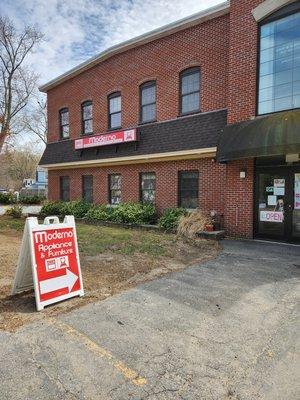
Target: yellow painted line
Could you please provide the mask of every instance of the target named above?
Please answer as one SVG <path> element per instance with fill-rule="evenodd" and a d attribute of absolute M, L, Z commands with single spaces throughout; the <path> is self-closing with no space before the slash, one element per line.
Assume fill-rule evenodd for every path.
<path fill-rule="evenodd" d="M 75 329 L 66 323 L 56 319 L 52 318 L 48 318 L 49 322 L 51 323 L 67 334 L 80 339 L 91 352 L 102 358 L 107 360 L 111 366 L 112 366 L 124 376 L 129 381 L 136 386 L 142 386 L 147 383 L 147 379 L 139 376 L 137 372 L 133 370 L 121 361 L 117 359 L 114 355 L 107 350 L 100 346 L 83 333 Z"/>

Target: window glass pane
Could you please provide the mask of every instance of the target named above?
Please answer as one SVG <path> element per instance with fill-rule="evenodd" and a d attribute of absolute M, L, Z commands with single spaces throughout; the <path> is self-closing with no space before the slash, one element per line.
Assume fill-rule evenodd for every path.
<path fill-rule="evenodd" d="M 275 86 L 275 92 L 274 96 L 275 98 L 279 98 L 283 97 L 292 96 L 292 83 L 287 83 L 289 84 L 286 84 Z"/>
<path fill-rule="evenodd" d="M 121 175 L 111 175 L 110 178 L 110 189 L 121 189 Z"/>
<path fill-rule="evenodd" d="M 89 119 L 93 118 L 92 117 L 92 104 L 88 104 L 90 105 L 84 105 L 83 108 L 83 118 L 84 120 Z"/>
<path fill-rule="evenodd" d="M 184 113 L 199 110 L 200 108 L 199 96 L 199 92 L 196 92 L 196 93 L 185 95 L 182 98 L 182 113 Z"/>
<path fill-rule="evenodd" d="M 156 90 L 156 86 L 154 84 L 153 86 L 142 88 L 141 95 L 141 101 L 142 105 L 146 105 L 151 103 L 155 103 Z"/>
<path fill-rule="evenodd" d="M 121 191 L 119 190 L 112 190 L 111 192 L 111 196 L 110 200 L 112 205 L 116 205 L 121 203 Z"/>
<path fill-rule="evenodd" d="M 141 185 L 142 183 L 142 189 L 155 189 L 155 177 L 156 179 L 155 173 L 143 173 L 142 176 Z"/>
<path fill-rule="evenodd" d="M 110 113 L 120 112 L 121 110 L 121 96 L 117 96 L 119 97 L 114 97 L 109 99 L 110 111 Z"/>
<path fill-rule="evenodd" d="M 121 112 L 113 114 L 110 115 L 110 128 L 116 128 L 121 127 Z"/>
<path fill-rule="evenodd" d="M 197 171 L 188 171 L 186 172 L 181 172 L 179 176 L 180 181 L 179 182 L 179 186 L 180 206 L 186 208 L 198 208 L 198 193 L 199 175 Z"/>
<path fill-rule="evenodd" d="M 93 176 L 83 176 L 83 199 L 87 202 L 93 202 Z"/>
<path fill-rule="evenodd" d="M 69 177 L 67 176 L 63 176 L 65 177 L 60 177 L 60 196 L 61 200 L 65 201 L 69 201 L 70 199 L 70 192 Z"/>
<path fill-rule="evenodd" d="M 155 190 L 143 190 L 142 195 L 142 202 L 145 203 L 153 204 L 155 201 Z"/>
<path fill-rule="evenodd" d="M 155 120 L 156 116 L 156 105 L 154 104 L 150 104 L 152 105 L 147 105 L 142 107 L 142 122 L 145 122 Z"/>
<path fill-rule="evenodd" d="M 84 121 L 84 133 L 92 133 L 93 129 L 92 124 L 92 120 L 86 120 L 88 121 Z"/>
<path fill-rule="evenodd" d="M 65 125 L 69 124 L 69 115 L 68 111 L 64 111 L 62 112 L 61 113 L 61 125 Z"/>
<path fill-rule="evenodd" d="M 69 137 L 69 125 L 65 125 L 63 126 L 62 127 L 62 132 L 61 130 L 62 134 L 62 137 L 65 138 Z"/>
<path fill-rule="evenodd" d="M 297 107 L 297 102 L 293 99 L 298 94 L 299 86 L 296 82 L 300 81 L 300 12 L 285 17 L 262 26 L 260 30 L 260 59 L 259 82 L 259 91 L 258 95 L 259 101 L 258 110 L 259 114 L 290 109 Z"/>
<path fill-rule="evenodd" d="M 293 83 L 293 92 L 294 96 L 296 94 L 300 94 L 300 80 Z"/>
<path fill-rule="evenodd" d="M 296 108 L 300 108 L 300 95 L 294 95 L 293 98 L 293 107 Z"/>
<path fill-rule="evenodd" d="M 260 102 L 258 106 L 258 113 L 260 114 L 264 114 L 269 113 L 274 111 L 274 102 L 275 101 L 272 100 L 268 101 Z"/>
<path fill-rule="evenodd" d="M 271 74 L 274 72 L 274 64 L 271 60 L 270 62 L 266 62 L 260 65 L 260 75 L 262 76 L 266 75 Z"/>
<path fill-rule="evenodd" d="M 284 97 L 286 98 L 275 99 L 274 104 L 274 111 L 279 111 L 283 110 L 290 109 L 293 107 L 292 104 L 292 97 Z"/>
<path fill-rule="evenodd" d="M 181 85 L 181 93 L 183 94 L 187 94 L 193 92 L 199 91 L 200 89 L 200 75 L 199 71 L 195 71 L 195 72 L 187 74 L 182 76 Z"/>

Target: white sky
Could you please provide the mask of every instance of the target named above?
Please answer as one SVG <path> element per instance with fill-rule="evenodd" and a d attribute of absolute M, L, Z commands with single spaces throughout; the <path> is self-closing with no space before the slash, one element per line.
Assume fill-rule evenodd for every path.
<path fill-rule="evenodd" d="M 35 25 L 44 35 L 44 41 L 35 51 L 29 61 L 33 68 L 40 76 L 40 85 L 61 74 L 90 57 L 111 46 L 156 28 L 223 2 L 222 0 L 111 0 L 0 0 L 0 6 L 1 14 L 10 17 L 19 29 L 26 24 Z"/>

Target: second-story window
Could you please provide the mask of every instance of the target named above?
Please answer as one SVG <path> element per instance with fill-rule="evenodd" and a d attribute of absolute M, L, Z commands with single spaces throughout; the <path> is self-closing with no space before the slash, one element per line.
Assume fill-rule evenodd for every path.
<path fill-rule="evenodd" d="M 181 114 L 186 114 L 200 111 L 200 67 L 194 67 L 196 68 L 191 68 L 184 71 L 180 74 L 180 110 Z"/>
<path fill-rule="evenodd" d="M 63 139 L 69 138 L 69 113 L 68 108 L 64 108 L 59 111 L 60 133 L 60 137 Z"/>
<path fill-rule="evenodd" d="M 121 127 L 121 93 L 119 92 L 115 92 L 108 96 L 108 105 L 109 113 L 108 117 L 109 121 L 108 120 L 109 129 L 116 129 Z"/>
<path fill-rule="evenodd" d="M 145 83 L 140 86 L 140 122 L 143 123 L 154 121 L 156 120 L 156 82 L 154 81 L 150 81 Z"/>
<path fill-rule="evenodd" d="M 258 95 L 258 114 L 264 114 L 286 110 L 300 108 L 300 3 L 294 3 L 286 7 L 294 6 L 297 7 L 298 12 L 275 20 L 276 16 L 270 15 L 270 23 L 267 19 L 261 23 L 260 30 L 259 55 L 259 72 Z M 280 14 L 284 13 L 284 9 L 282 9 Z"/>
<path fill-rule="evenodd" d="M 93 132 L 93 118 L 92 103 L 91 101 L 87 101 L 82 104 L 82 134 L 92 134 Z"/>

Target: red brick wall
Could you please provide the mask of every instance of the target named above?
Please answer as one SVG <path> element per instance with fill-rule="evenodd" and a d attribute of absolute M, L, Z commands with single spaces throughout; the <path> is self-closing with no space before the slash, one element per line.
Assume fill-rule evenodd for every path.
<path fill-rule="evenodd" d="M 228 91 L 228 123 L 233 123 L 248 119 L 252 116 L 255 116 L 256 96 L 256 72 L 257 50 L 257 37 L 258 29 L 257 24 L 251 12 L 258 4 L 262 3 L 262 0 L 232 0 L 230 4 L 230 37 Z"/>
<path fill-rule="evenodd" d="M 139 85 L 148 80 L 157 79 L 157 121 L 177 118 L 179 111 L 179 74 L 182 70 L 192 66 L 200 66 L 202 75 L 201 84 L 201 111 L 207 111 L 225 108 L 227 104 L 229 35 L 229 14 L 160 39 L 112 57 L 92 68 L 52 89 L 48 93 L 49 142 L 58 140 L 59 134 L 58 112 L 60 108 L 69 107 L 71 138 L 77 138 L 81 132 L 81 103 L 86 100 L 93 100 L 94 133 L 103 133 L 108 129 L 107 104 L 107 96 L 114 91 L 122 91 L 122 128 L 137 126 L 139 117 Z"/>
<path fill-rule="evenodd" d="M 59 198 L 59 177 L 65 175 L 70 177 L 70 194 L 71 200 L 82 198 L 82 175 L 93 175 L 94 199 L 95 203 L 108 204 L 108 174 L 117 173 L 122 174 L 122 202 L 128 202 L 132 201 L 135 202 L 139 201 L 139 172 L 156 172 L 156 206 L 159 212 L 168 207 L 176 207 L 178 203 L 178 171 L 191 170 L 199 170 L 199 207 L 208 212 L 214 210 L 221 214 L 224 212 L 224 188 L 226 167 L 215 162 L 210 158 L 206 159 L 166 162 L 149 163 L 123 166 L 82 168 L 78 169 L 49 171 L 49 200 L 55 200 Z"/>
<path fill-rule="evenodd" d="M 230 13 L 230 39 L 228 89 L 228 124 L 239 122 L 254 116 L 256 112 L 256 82 L 258 26 L 251 12 L 263 0 L 231 0 Z M 228 234 L 235 236 L 241 236 L 251 238 L 253 234 L 254 168 L 254 160 L 241 160 L 227 163 L 225 200 L 226 202 L 225 223 Z M 240 179 L 239 174 L 242 169 L 247 169 L 247 175 L 246 179 Z"/>

